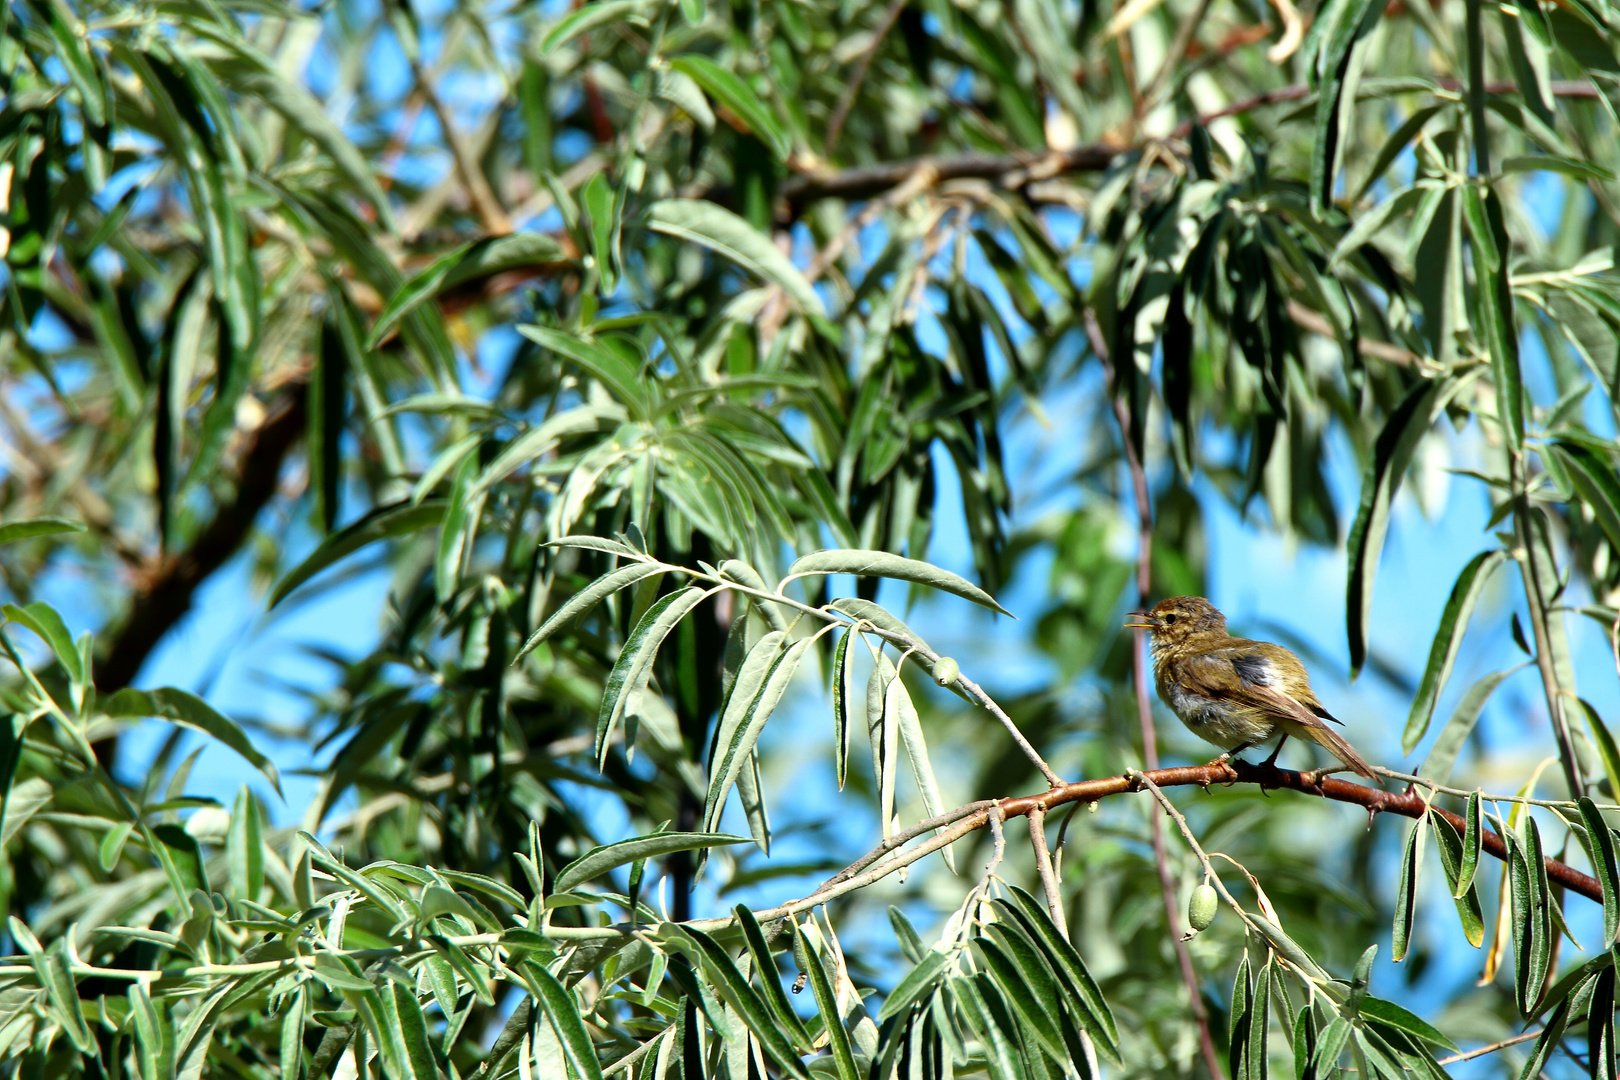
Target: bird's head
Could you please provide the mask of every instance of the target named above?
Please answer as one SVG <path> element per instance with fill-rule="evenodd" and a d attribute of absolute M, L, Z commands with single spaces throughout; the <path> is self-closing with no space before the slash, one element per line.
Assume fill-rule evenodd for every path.
<path fill-rule="evenodd" d="M 1162 600 L 1148 612 L 1130 612 L 1131 621 L 1124 624 L 1129 628 L 1143 628 L 1151 631 L 1157 644 L 1167 644 L 1182 641 L 1199 634 L 1226 632 L 1226 618 L 1206 598 L 1189 596 L 1177 596 Z"/>

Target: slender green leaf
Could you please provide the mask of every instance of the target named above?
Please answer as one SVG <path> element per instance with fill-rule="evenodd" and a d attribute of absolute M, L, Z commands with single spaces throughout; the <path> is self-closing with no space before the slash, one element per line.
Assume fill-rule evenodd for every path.
<path fill-rule="evenodd" d="M 1576 703 L 1587 721 L 1588 728 L 1610 783 L 1610 791 L 1620 793 L 1620 749 L 1613 735 L 1594 707 L 1583 698 L 1577 698 Z"/>
<path fill-rule="evenodd" d="M 379 314 L 365 342 L 364 349 L 373 351 L 404 318 L 423 304 L 460 285 L 508 271 L 544 266 L 566 261 L 566 255 L 555 239 L 541 234 L 515 234 L 487 238 L 463 245 L 442 256 L 401 284 Z"/>
<path fill-rule="evenodd" d="M 885 710 L 893 709 L 896 715 L 899 740 L 911 764 L 919 793 L 928 817 L 936 817 L 945 813 L 948 808 L 941 796 L 916 707 L 905 687 L 903 680 L 897 677 L 889 685 L 885 702 Z M 941 855 L 948 869 L 955 873 L 955 862 L 950 846 L 941 849 Z"/>
<path fill-rule="evenodd" d="M 832 666 L 832 696 L 834 720 L 834 744 L 836 777 L 839 790 L 843 790 L 847 779 L 850 738 L 850 706 L 853 692 L 852 679 L 853 658 L 850 646 L 857 633 L 852 629 L 842 633 L 835 648 Z"/>
<path fill-rule="evenodd" d="M 749 1030 L 785 1071 L 801 1080 L 810 1079 L 798 1055 L 772 1019 L 767 1007 L 740 973 L 726 951 L 708 935 L 689 926 L 680 931 L 697 945 L 709 983 L 739 1015 Z"/>
<path fill-rule="evenodd" d="M 1483 817 L 1481 792 L 1477 790 L 1469 794 L 1465 810 L 1465 829 L 1458 875 L 1454 887 L 1454 896 L 1472 885 L 1478 867 L 1483 844 Z"/>
<path fill-rule="evenodd" d="M 264 843 L 258 802 L 245 786 L 238 793 L 233 807 L 226 845 L 228 872 L 236 897 L 248 899 L 257 899 L 264 885 Z"/>
<path fill-rule="evenodd" d="M 635 562 L 609 572 L 572 596 L 530 636 L 513 660 L 514 664 L 572 620 L 595 606 L 608 596 L 650 577 L 663 573 L 665 569 L 658 563 Z"/>
<path fill-rule="evenodd" d="M 931 949 L 924 953 L 919 962 L 903 977 L 886 998 L 876 1017 L 880 1024 L 895 1016 L 900 1015 L 932 993 L 946 973 L 950 958 L 946 953 Z"/>
<path fill-rule="evenodd" d="M 391 1056 L 400 1080 L 436 1080 L 438 1075 L 428 1037 L 426 1021 L 414 992 L 398 982 L 389 981 L 378 996 L 382 1006 L 382 1018 L 387 1027 L 391 1045 Z"/>
<path fill-rule="evenodd" d="M 54 608 L 40 600 L 21 607 L 7 603 L 0 610 L 6 619 L 30 630 L 50 647 L 71 681 L 81 685 L 85 679 L 85 670 L 71 634 Z"/>
<path fill-rule="evenodd" d="M 440 524 L 446 514 L 447 503 L 438 499 L 415 504 L 406 501 L 379 507 L 358 521 L 330 535 L 302 562 L 279 581 L 271 593 L 268 606 L 274 608 L 295 589 L 329 566 L 370 544 L 382 540 L 409 535 Z"/>
<path fill-rule="evenodd" d="M 592 433 L 598 429 L 604 417 L 602 410 L 583 405 L 553 416 L 513 440 L 483 469 L 469 494 L 475 494 L 489 489 L 525 464 L 531 464 L 553 449 L 567 436 Z M 520 332 L 525 333 L 534 328 L 520 327 Z"/>
<path fill-rule="evenodd" d="M 68 966 L 65 939 L 59 939 L 48 949 L 44 948 L 24 923 L 12 915 L 8 921 L 12 940 L 28 957 L 49 1004 L 51 1015 L 59 1022 L 76 1049 L 83 1053 L 98 1057 L 99 1049 L 83 1018 L 77 986 Z"/>
<path fill-rule="evenodd" d="M 1054 984 L 1048 982 L 1043 984 L 1033 976 L 1038 967 L 1023 971 L 991 938 L 980 937 L 976 943 L 986 963 L 986 970 L 1019 1015 L 1034 1033 L 1042 1049 L 1056 1061 L 1065 1061 L 1067 1056 L 1061 1035 L 1052 1015 L 1057 1007 Z"/>
<path fill-rule="evenodd" d="M 1471 881 L 1463 882 L 1462 877 L 1464 854 L 1464 842 L 1449 819 L 1432 813 L 1432 823 L 1442 864 L 1466 939 L 1476 948 L 1482 944 L 1484 929 L 1482 908 L 1477 891 Z"/>
<path fill-rule="evenodd" d="M 1586 836 L 1591 864 L 1602 889 L 1604 925 L 1603 946 L 1612 947 L 1620 927 L 1620 862 L 1617 857 L 1614 835 L 1594 802 L 1587 795 L 1578 799 L 1578 808 L 1586 828 Z"/>
<path fill-rule="evenodd" d="M 567 892 L 618 867 L 644 859 L 658 858 L 681 851 L 704 850 L 712 847 L 748 842 L 748 838 L 716 833 L 676 833 L 651 834 L 597 847 L 569 863 L 559 872 L 551 886 L 554 892 Z"/>
<path fill-rule="evenodd" d="M 1497 394 L 1497 424 L 1511 451 L 1518 452 L 1523 444 L 1525 428 L 1524 394 L 1518 349 L 1518 338 L 1507 257 L 1510 248 L 1499 197 L 1491 190 L 1470 185 L 1465 188 L 1464 208 L 1474 252 L 1479 318 L 1488 351 Z"/>
<path fill-rule="evenodd" d="M 734 72 L 703 56 L 690 54 L 673 58 L 670 62 L 671 68 L 691 78 L 718 103 L 728 108 L 745 123 L 751 132 L 770 147 L 777 161 L 785 161 L 792 150 L 792 141 L 789 133 L 773 114 L 769 106 Z"/>
<path fill-rule="evenodd" d="M 280 795 L 281 791 L 278 770 L 272 761 L 258 750 L 238 724 L 215 710 L 199 697 L 177 688 L 162 688 L 146 692 L 125 687 L 101 704 L 101 709 L 111 717 L 150 717 L 163 719 L 198 730 L 222 743 L 251 764 L 265 776 Z"/>
<path fill-rule="evenodd" d="M 1602 457 L 1590 447 L 1571 440 L 1561 440 L 1545 448 L 1545 452 L 1560 458 L 1576 492 L 1593 513 L 1594 518 L 1616 551 L 1620 551 L 1620 478 L 1611 460 Z"/>
<path fill-rule="evenodd" d="M 1486 703 L 1494 691 L 1503 681 L 1527 665 L 1521 664 L 1507 670 L 1490 673 L 1474 683 L 1464 695 L 1433 745 L 1419 772 L 1441 784 L 1448 783 L 1460 752 L 1471 734 Z"/>
<path fill-rule="evenodd" d="M 532 984 L 537 990 L 539 1003 L 560 1037 L 569 1061 L 580 1076 L 588 1080 L 601 1080 L 602 1070 L 589 1034 L 583 1024 L 573 997 L 549 971 L 531 962 L 525 962 L 522 967 Z"/>
<path fill-rule="evenodd" d="M 902 621 L 877 604 L 857 597 L 847 597 L 834 600 L 829 607 L 855 620 L 870 623 L 873 627 L 900 636 L 908 645 L 922 645 L 921 639 Z"/>
<path fill-rule="evenodd" d="M 1010 614 L 986 592 L 960 576 L 923 562 L 879 551 L 832 549 L 813 553 L 797 560 L 788 569 L 787 578 L 823 574 L 844 574 L 895 578 L 931 587 L 959 596 L 1003 614 Z"/>
<path fill-rule="evenodd" d="M 1435 415 L 1457 387 L 1446 379 L 1419 382 L 1393 410 L 1378 437 L 1363 481 L 1360 506 L 1347 543 L 1350 563 L 1347 603 L 1347 621 L 1352 677 L 1358 673 L 1365 660 L 1374 580 L 1389 522 L 1390 507 L 1419 440 L 1428 429 Z"/>
<path fill-rule="evenodd" d="M 794 933 L 798 946 L 807 959 L 805 967 L 828 1036 L 829 1046 L 839 1080 L 863 1080 L 865 1075 L 857 1067 L 848 1031 L 844 1024 L 838 1005 L 838 1001 L 826 968 L 814 945 L 795 922 Z M 915 971 L 915 967 L 890 996 L 890 1001 L 905 988 Z M 932 990 L 936 980 L 930 979 L 925 989 Z M 915 996 L 924 991 L 907 990 Z M 880 1021 L 885 1018 L 880 1011 Z M 911 983 L 912 988 L 921 984 Z"/>
<path fill-rule="evenodd" d="M 1462 642 L 1471 613 L 1492 573 L 1507 557 L 1499 548 L 1478 553 L 1466 564 L 1453 586 L 1432 644 L 1428 662 L 1410 713 L 1402 742 L 1403 752 L 1410 754 L 1427 732 L 1437 700 L 1447 682 Z"/>
<path fill-rule="evenodd" d="M 540 41 L 540 55 L 548 55 L 560 46 L 578 36 L 598 27 L 618 24 L 637 14 L 643 9 L 651 6 L 651 0 L 597 0 L 574 9 L 550 29 Z"/>
<path fill-rule="evenodd" d="M 1612 182 L 1616 179 L 1615 174 L 1595 163 L 1554 155 L 1524 155 L 1507 157 L 1502 161 L 1501 168 L 1502 173 L 1531 172 L 1556 172 L 1581 180 L 1596 180 Z"/>
<path fill-rule="evenodd" d="M 765 999 L 777 1021 L 802 1051 L 809 1052 L 812 1042 L 812 1038 L 795 1011 L 782 987 L 775 960 L 766 943 L 763 932 L 753 914 L 746 905 L 740 904 L 733 909 L 733 914 L 743 932 L 744 938 L 760 980 Z"/>
<path fill-rule="evenodd" d="M 688 588 L 666 595 L 650 607 L 631 633 L 606 681 L 598 717 L 595 742 L 595 754 L 599 763 L 605 763 L 612 737 L 632 698 L 644 690 L 650 678 L 653 663 L 664 638 L 704 597 L 704 591 L 697 588 Z"/>
<path fill-rule="evenodd" d="M 1415 823 L 1408 836 L 1405 847 L 1395 901 L 1392 952 L 1393 962 L 1400 962 L 1405 957 L 1411 937 L 1416 912 L 1418 879 L 1421 862 L 1423 842 L 1429 819 L 1425 815 Z"/>
<path fill-rule="evenodd" d="M 824 313 L 823 305 L 807 279 L 767 236 L 757 231 L 742 218 L 712 203 L 686 199 L 668 199 L 652 205 L 647 212 L 647 225 L 655 231 L 695 243 L 714 251 L 779 287 L 805 311 L 818 316 Z"/>
<path fill-rule="evenodd" d="M 753 750 L 766 723 L 785 692 L 804 654 L 814 642 L 814 638 L 804 638 L 781 649 L 781 641 L 772 644 L 770 652 L 760 662 L 769 666 L 751 698 L 741 698 L 742 688 L 755 680 L 746 660 L 727 706 L 727 714 L 732 713 L 733 707 L 740 709 L 733 724 L 728 725 L 723 717 L 716 741 L 710 785 L 705 799 L 704 818 L 707 828 L 714 829 L 718 824 L 729 792 Z M 760 651 L 772 635 L 767 634 L 755 651 Z M 729 732 L 729 737 L 723 743 L 718 736 Z"/>
<path fill-rule="evenodd" d="M 12 543 L 39 536 L 73 532 L 83 532 L 87 526 L 79 522 L 57 517 L 44 517 L 40 518 L 12 522 L 0 525 L 0 545 Z"/>
<path fill-rule="evenodd" d="M 1052 922 L 1043 905 L 1024 890 L 1012 886 L 1010 893 L 1013 903 L 1003 903 L 1002 908 L 1019 920 L 1057 972 L 1066 981 L 1072 1000 L 1084 1008 L 1083 1022 L 1102 1043 L 1105 1051 L 1116 1056 L 1119 1038 L 1114 1018 L 1105 998 L 1075 948 Z"/>

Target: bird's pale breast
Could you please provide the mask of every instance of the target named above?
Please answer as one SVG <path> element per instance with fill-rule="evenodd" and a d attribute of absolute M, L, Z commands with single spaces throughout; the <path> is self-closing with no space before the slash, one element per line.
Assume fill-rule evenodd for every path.
<path fill-rule="evenodd" d="M 1187 690 L 1172 680 L 1159 680 L 1160 696 L 1195 735 L 1213 744 L 1228 750 L 1267 738 L 1272 732 L 1274 723 L 1258 711 L 1242 706 L 1201 696 Z"/>

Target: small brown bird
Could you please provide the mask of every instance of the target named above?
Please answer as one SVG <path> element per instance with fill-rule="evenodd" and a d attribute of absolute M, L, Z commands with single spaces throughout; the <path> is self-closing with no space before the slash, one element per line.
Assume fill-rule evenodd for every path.
<path fill-rule="evenodd" d="M 1368 763 L 1326 722 L 1339 723 L 1316 698 L 1304 666 L 1293 652 L 1277 644 L 1231 637 L 1226 628 L 1226 619 L 1207 599 L 1180 595 L 1163 600 L 1148 612 L 1133 612 L 1128 627 L 1149 629 L 1156 686 L 1160 697 L 1195 735 L 1228 751 L 1220 760 L 1281 735 L 1267 764 L 1272 764 L 1289 736 L 1316 742 L 1363 777 L 1375 777 Z"/>

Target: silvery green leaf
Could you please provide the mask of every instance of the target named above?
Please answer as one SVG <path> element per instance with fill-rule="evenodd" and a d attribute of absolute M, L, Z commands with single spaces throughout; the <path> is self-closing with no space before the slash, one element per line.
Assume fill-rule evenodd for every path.
<path fill-rule="evenodd" d="M 772 591 L 763 578 L 752 566 L 735 559 L 727 559 L 718 566 L 719 575 L 753 590 L 768 593 Z M 781 606 L 775 602 L 751 596 L 749 600 L 759 611 L 772 630 L 785 632 L 788 628 L 788 621 Z"/>
<path fill-rule="evenodd" d="M 605 0 L 601 2 L 584 5 L 574 10 L 550 29 L 541 40 L 539 48 L 541 55 L 548 55 L 561 45 L 599 26 L 618 24 L 635 15 L 643 8 L 650 6 L 650 0 Z"/>
<path fill-rule="evenodd" d="M 1414 699 L 1403 740 L 1403 751 L 1409 754 L 1423 738 L 1429 726 L 1436 702 L 1449 677 L 1464 636 L 1472 610 L 1495 568 L 1505 560 L 1506 554 L 1498 548 L 1475 555 L 1459 574 L 1445 606 L 1418 692 Z"/>
<path fill-rule="evenodd" d="M 588 406 L 579 406 L 551 417 L 512 441 L 479 475 L 469 492 L 470 497 L 487 490 L 524 465 L 530 463 L 556 447 L 563 438 L 595 431 L 608 415 L 605 410 Z"/>
<path fill-rule="evenodd" d="M 844 631 L 835 647 L 833 662 L 832 695 L 834 717 L 835 757 L 836 776 L 839 790 L 843 790 L 847 779 L 850 736 L 850 725 L 852 658 L 851 643 L 858 633 L 852 629 Z"/>
<path fill-rule="evenodd" d="M 757 749 L 750 752 L 744 766 L 737 774 L 736 786 L 741 804 L 748 822 L 751 836 L 765 854 L 769 856 L 771 836 L 768 811 L 763 798 Z"/>
<path fill-rule="evenodd" d="M 746 843 L 749 838 L 717 833 L 694 833 L 666 832 L 646 835 L 594 848 L 565 866 L 558 874 L 552 887 L 555 892 L 565 893 L 618 867 L 644 859 L 654 859 L 678 852 L 702 850 L 716 846 Z"/>
<path fill-rule="evenodd" d="M 922 645 L 922 640 L 901 620 L 876 603 L 858 598 L 850 597 L 835 599 L 829 606 L 834 610 L 857 620 L 867 622 L 878 629 L 900 636 L 909 644 Z"/>
<path fill-rule="evenodd" d="M 741 710 L 729 732 L 730 736 L 724 743 L 717 738 L 709 788 L 705 803 L 705 828 L 712 830 L 717 826 L 728 794 L 757 742 L 762 729 L 779 702 L 805 653 L 815 641 L 808 636 L 780 650 L 781 641 L 776 642 L 762 662 L 769 662 L 769 668 L 754 695 L 748 699 L 741 697 L 745 681 L 752 681 L 747 660 L 735 686 L 726 713 L 731 713 L 734 707 Z M 760 652 L 776 631 L 764 637 L 754 651 Z"/>
<path fill-rule="evenodd" d="M 947 808 L 942 800 L 915 705 L 902 680 L 896 676 L 891 682 L 887 692 L 885 709 L 893 708 L 896 714 L 899 738 L 911 763 L 927 817 L 935 817 L 945 812 Z M 941 849 L 941 854 L 948 868 L 954 873 L 956 868 L 951 846 Z"/>
<path fill-rule="evenodd" d="M 79 522 L 58 517 L 44 517 L 12 522 L 0 525 L 0 544 L 7 544 L 38 536 L 70 532 L 84 532 L 87 526 Z"/>
<path fill-rule="evenodd" d="M 931 587 L 959 596 L 1003 614 L 1011 615 L 991 595 L 960 576 L 927 563 L 881 551 L 838 549 L 831 549 L 810 554 L 799 559 L 788 568 L 787 578 L 813 574 L 845 574 L 894 578 Z"/>
<path fill-rule="evenodd" d="M 665 637 L 706 596 L 702 589 L 690 587 L 667 595 L 651 606 L 639 621 L 626 642 L 605 684 L 596 730 L 595 753 L 599 764 L 604 763 L 614 730 L 623 716 L 630 698 L 647 687 L 657 652 Z"/>

